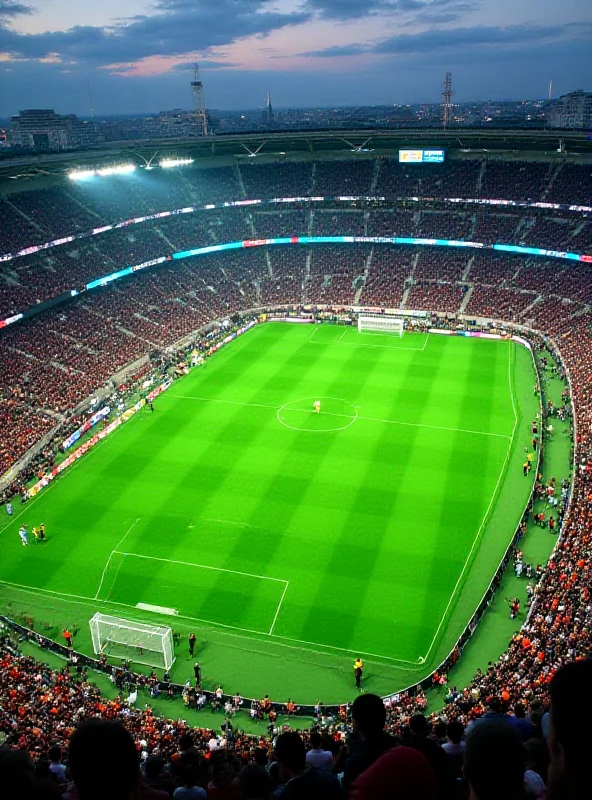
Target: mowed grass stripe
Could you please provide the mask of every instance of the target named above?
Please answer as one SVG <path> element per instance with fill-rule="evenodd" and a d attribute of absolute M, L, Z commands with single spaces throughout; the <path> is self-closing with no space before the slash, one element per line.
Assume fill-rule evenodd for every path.
<path fill-rule="evenodd" d="M 50 546 L 29 552 L 10 543 L 0 573 L 0 578 L 93 597 L 108 556 L 134 518 L 142 518 L 126 543 L 126 550 L 152 556 L 226 567 L 291 581 L 274 632 L 280 636 L 382 654 L 386 658 L 415 658 L 423 627 L 426 636 L 437 606 L 443 609 L 445 582 L 440 583 L 432 557 L 434 543 L 423 530 L 444 517 L 439 503 L 450 500 L 447 471 L 472 440 L 484 466 L 497 460 L 498 443 L 502 451 L 508 441 L 464 434 L 464 445 L 450 432 L 358 421 L 345 431 L 313 434 L 288 430 L 278 423 L 273 408 L 298 398 L 335 395 L 360 406 L 363 416 L 421 423 L 464 426 L 470 411 L 462 398 L 472 396 L 471 428 L 487 419 L 496 434 L 504 435 L 503 386 L 492 363 L 504 344 L 434 336 L 423 353 L 403 348 L 368 349 L 307 345 L 311 330 L 303 326 L 266 325 L 249 332 L 156 400 L 156 414 L 140 414 L 42 496 L 23 516 L 32 525 L 45 520 L 53 540 Z M 181 599 L 202 619 L 201 609 L 215 608 L 217 592 L 239 606 L 231 624 L 246 628 L 267 614 L 262 605 L 237 588 L 210 585 L 198 591 L 186 577 Z M 453 571 L 465 551 L 460 536 L 447 535 L 440 551 L 442 574 Z M 149 571 L 143 590 L 162 592 L 162 605 L 176 605 L 166 601 L 166 569 Z M 270 409 L 175 399 L 176 392 L 189 396 L 272 405 Z M 126 583 L 122 566 L 117 589 L 135 606 L 139 586 Z M 387 641 L 385 630 L 406 608 L 401 629 Z M 420 486 L 422 476 L 432 485 L 433 501 Z M 468 353 L 479 353 L 480 366 L 469 367 Z M 341 335 L 345 329 L 326 328 L 322 331 Z M 470 478 L 457 471 L 471 492 Z M 434 590 L 424 597 L 430 579 Z M 478 376 L 467 383 L 469 370 Z M 345 332 L 356 341 L 356 331 Z"/>
<path fill-rule="evenodd" d="M 409 456 L 413 451 L 420 428 L 408 428 L 398 442 L 405 441 L 393 455 L 396 467 L 391 480 L 377 486 L 376 479 L 375 460 L 387 441 L 394 439 L 386 426 L 376 425 L 367 435 L 375 440 L 365 468 L 361 467 L 357 491 L 352 497 L 344 524 L 334 542 L 330 558 L 321 577 L 309 614 L 302 627 L 300 638 L 315 641 L 326 639 L 329 630 L 332 645 L 368 651 L 371 642 L 381 638 L 381 649 L 372 651 L 393 655 L 393 644 L 388 631 L 377 631 L 373 614 L 360 620 L 366 595 L 372 583 L 372 575 L 390 526 L 393 510 L 397 504 L 399 490 L 404 483 L 410 463 Z M 399 373 L 393 383 L 397 388 L 390 401 L 390 413 L 385 414 L 387 419 L 405 403 L 416 365 L 413 357 L 408 360 L 405 371 Z M 400 598 L 395 573 L 391 589 L 383 598 L 383 603 L 391 609 L 394 616 L 400 616 L 397 608 Z M 432 375 L 432 381 L 415 399 L 416 418 L 421 418 L 423 406 L 429 402 L 429 388 L 436 384 L 436 376 Z M 367 368 L 376 360 L 366 355 L 359 361 Z M 386 357 L 385 351 L 381 351 L 377 364 L 384 364 Z M 408 635 L 406 631 L 400 633 L 405 639 Z M 329 597 L 330 605 L 322 600 Z M 394 622 L 391 631 L 397 626 Z"/>
<path fill-rule="evenodd" d="M 510 442 L 489 437 L 474 437 L 458 433 L 451 435 L 449 451 L 442 456 L 442 480 L 438 494 L 440 514 L 433 529 L 426 531 L 424 541 L 426 565 L 430 568 L 423 586 L 424 596 L 417 606 L 421 611 L 422 619 L 418 627 L 417 652 L 424 658 L 432 643 L 435 622 L 439 623 L 453 591 L 463 568 L 468 554 L 478 534 L 483 533 L 482 522 L 503 465 Z M 460 426 L 464 421 L 475 417 L 475 388 L 483 383 L 482 355 L 477 348 L 468 348 L 468 369 L 459 378 L 462 401 L 450 409 L 453 422 Z M 507 380 L 508 349 L 514 345 L 496 342 L 491 352 L 490 369 L 494 387 Z M 493 391 L 478 404 L 478 425 L 485 431 L 491 427 L 497 393 Z M 436 586 L 441 599 L 445 601 L 443 610 L 441 604 L 435 605 L 432 599 Z M 443 550 L 453 555 L 443 559 Z"/>

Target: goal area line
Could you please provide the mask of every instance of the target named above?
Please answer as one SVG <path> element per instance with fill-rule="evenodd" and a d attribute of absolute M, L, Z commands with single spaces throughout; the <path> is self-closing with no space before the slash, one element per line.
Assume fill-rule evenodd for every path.
<path fill-rule="evenodd" d="M 425 336 L 422 347 L 411 347 L 403 345 L 397 345 L 373 344 L 344 340 L 344 338 L 349 331 L 355 331 L 356 337 L 373 337 L 379 339 L 385 339 L 399 341 L 402 337 L 394 332 L 369 331 L 365 330 L 359 331 L 354 327 L 344 329 L 338 338 L 331 340 L 321 340 L 316 337 L 317 332 L 320 328 L 329 329 L 329 326 L 319 326 L 317 325 L 309 337 L 306 343 L 329 346 L 335 345 L 364 348 L 393 350 L 398 351 L 419 352 L 423 352 L 427 345 L 430 336 L 429 332 L 420 334 L 417 332 L 406 332 L 405 336 L 407 337 L 412 334 Z"/>

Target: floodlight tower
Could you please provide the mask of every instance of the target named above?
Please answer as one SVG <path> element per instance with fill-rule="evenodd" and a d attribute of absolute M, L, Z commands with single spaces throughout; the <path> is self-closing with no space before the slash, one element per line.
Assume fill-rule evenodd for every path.
<path fill-rule="evenodd" d="M 450 122 L 452 105 L 451 103 L 451 99 L 454 93 L 452 89 L 452 73 L 447 71 L 445 75 L 444 88 L 442 94 L 444 102 L 443 103 L 443 127 L 445 130 Z"/>
<path fill-rule="evenodd" d="M 197 63 L 194 66 L 194 79 L 191 83 L 191 87 L 193 102 L 193 109 L 196 128 L 200 136 L 208 136 L 208 123 L 206 110 L 204 104 L 203 89 L 203 85 L 199 77 L 199 69 Z"/>

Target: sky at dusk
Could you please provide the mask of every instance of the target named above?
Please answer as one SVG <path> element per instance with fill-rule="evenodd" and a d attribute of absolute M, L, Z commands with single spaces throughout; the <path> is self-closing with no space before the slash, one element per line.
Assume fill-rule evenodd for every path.
<path fill-rule="evenodd" d="M 365 105 L 439 101 L 445 71 L 452 71 L 456 101 L 545 97 L 552 78 L 554 96 L 578 88 L 592 90 L 592 0 L 282 0 L 0 0 L 0 118 L 9 116 L 24 108 L 51 107 L 60 113 L 89 114 L 88 79 L 91 86 L 96 115 L 149 112 L 189 106 L 193 62 L 199 62 L 207 107 L 222 109 L 244 109 L 262 106 L 268 89 L 275 107 Z"/>

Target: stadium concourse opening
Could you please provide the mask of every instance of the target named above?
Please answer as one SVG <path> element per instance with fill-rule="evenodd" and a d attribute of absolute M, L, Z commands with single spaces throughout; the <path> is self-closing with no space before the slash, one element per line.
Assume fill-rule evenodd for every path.
<path fill-rule="evenodd" d="M 535 476 L 522 477 L 523 446 L 540 403 L 531 388 L 536 380 L 530 350 L 512 341 L 441 336 L 407 331 L 404 336 L 359 332 L 356 327 L 271 324 L 259 324 L 157 397 L 155 410 L 137 414 L 62 480 L 43 491 L 21 512 L 19 522 L 31 525 L 41 513 L 52 533 L 51 546 L 30 550 L 23 574 L 23 554 L 14 537 L 8 540 L 1 578 L 15 589 L 37 591 L 55 603 L 62 596 L 70 615 L 95 609 L 146 621 L 159 617 L 142 613 L 145 607 L 175 609 L 175 629 L 197 628 L 206 649 L 200 658 L 222 683 L 240 683 L 242 693 L 257 693 L 257 676 L 244 669 L 244 653 L 257 653 L 266 663 L 266 685 L 285 686 L 303 702 L 313 703 L 321 688 L 326 703 L 343 699 L 342 675 L 348 677 L 352 652 L 368 660 L 367 688 L 385 693 L 398 690 L 425 676 L 446 657 L 481 600 L 524 512 Z M 185 658 L 178 658 L 170 672 L 182 682 L 188 672 Z M 214 655 L 213 643 L 226 644 L 224 666 Z M 87 635 L 80 620 L 80 642 Z M 88 489 L 100 486 L 100 498 Z"/>

